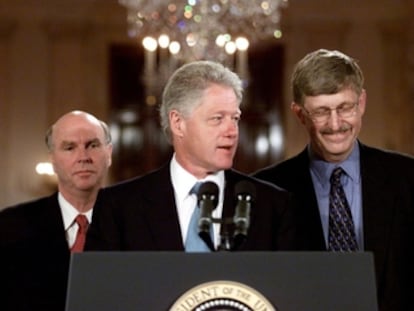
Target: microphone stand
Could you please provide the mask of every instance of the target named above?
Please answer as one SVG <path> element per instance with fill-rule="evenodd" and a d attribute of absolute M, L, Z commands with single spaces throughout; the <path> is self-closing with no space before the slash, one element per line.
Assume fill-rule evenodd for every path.
<path fill-rule="evenodd" d="M 232 251 L 236 250 L 239 245 L 243 242 L 246 237 L 247 236 L 241 236 L 240 234 L 234 235 L 236 234 L 231 234 L 230 227 L 230 226 L 235 224 L 234 219 L 234 217 L 220 218 L 215 218 L 211 218 L 212 223 L 218 223 L 221 225 L 220 236 L 220 242 L 218 246 L 217 251 Z"/>
<path fill-rule="evenodd" d="M 221 224 L 220 237 L 220 242 L 218 246 L 217 251 L 231 251 L 232 249 L 232 243 L 229 229 L 229 225 L 233 224 L 233 219 L 231 218 L 223 218 L 225 219 L 219 218 L 212 218 L 212 222 L 215 223 L 219 223 Z"/>
<path fill-rule="evenodd" d="M 214 182 L 207 182 L 202 185 L 203 189 L 198 196 L 199 204 L 203 203 L 203 216 L 200 215 L 199 226 L 199 235 L 206 243 L 212 251 L 215 251 L 214 247 L 214 243 L 211 238 L 209 233 L 211 229 L 211 225 L 214 223 L 221 225 L 220 232 L 220 239 L 217 251 L 234 251 L 245 241 L 250 223 L 250 208 L 255 195 L 254 185 L 247 181 L 242 181 L 236 184 L 235 190 L 237 199 L 237 204 L 233 217 L 219 218 L 212 217 L 212 210 L 217 206 L 218 188 Z"/>

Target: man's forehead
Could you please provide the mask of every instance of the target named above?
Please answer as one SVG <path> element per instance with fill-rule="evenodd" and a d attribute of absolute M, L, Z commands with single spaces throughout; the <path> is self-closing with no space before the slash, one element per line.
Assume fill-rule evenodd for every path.
<path fill-rule="evenodd" d="M 64 129 L 65 128 L 57 128 L 54 134 L 54 141 L 83 143 L 88 142 L 95 140 L 99 140 L 103 139 L 104 135 L 103 131 L 99 127 L 87 126 L 75 126 Z"/>

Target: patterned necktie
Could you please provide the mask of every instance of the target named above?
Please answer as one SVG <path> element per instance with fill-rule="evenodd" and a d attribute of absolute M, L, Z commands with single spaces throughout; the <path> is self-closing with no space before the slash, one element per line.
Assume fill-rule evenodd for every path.
<path fill-rule="evenodd" d="M 354 225 L 351 212 L 342 186 L 340 180 L 341 176 L 344 172 L 342 168 L 339 167 L 333 170 L 330 180 L 331 186 L 329 201 L 329 223 L 328 246 L 328 250 L 333 251 L 354 251 L 358 250 L 358 246 L 356 240 Z"/>
<path fill-rule="evenodd" d="M 78 229 L 75 241 L 71 249 L 71 252 L 82 252 L 84 247 L 86 237 L 86 233 L 88 228 L 89 223 L 87 218 L 85 215 L 79 214 L 75 219 L 75 221 L 78 225 Z"/>
<path fill-rule="evenodd" d="M 197 203 L 192 216 L 188 228 L 187 235 L 185 243 L 185 252 L 209 252 L 211 251 L 207 244 L 203 241 L 199 235 L 199 230 L 198 223 L 200 216 L 200 209 Z M 202 183 L 201 182 L 197 182 L 190 191 L 190 195 L 196 195 Z"/>

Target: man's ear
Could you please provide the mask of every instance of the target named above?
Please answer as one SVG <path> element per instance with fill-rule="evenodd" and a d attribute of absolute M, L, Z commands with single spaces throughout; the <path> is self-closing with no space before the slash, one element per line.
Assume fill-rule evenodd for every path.
<path fill-rule="evenodd" d="M 301 105 L 297 104 L 296 102 L 292 102 L 291 105 L 291 109 L 294 114 L 295 114 L 302 124 L 305 124 L 306 119 L 305 119 L 306 117 L 302 108 Z"/>
<path fill-rule="evenodd" d="M 367 90 L 363 89 L 358 99 L 358 108 L 360 112 L 361 116 L 363 116 L 366 108 L 367 96 L 366 91 Z"/>
<path fill-rule="evenodd" d="M 109 168 L 112 164 L 112 160 L 113 144 L 111 143 L 106 146 L 107 150 L 107 165 Z"/>
<path fill-rule="evenodd" d="M 171 110 L 169 113 L 169 119 L 171 132 L 173 135 L 174 136 L 182 137 L 183 135 L 183 130 L 185 126 L 184 121 L 181 114 L 176 110 Z"/>

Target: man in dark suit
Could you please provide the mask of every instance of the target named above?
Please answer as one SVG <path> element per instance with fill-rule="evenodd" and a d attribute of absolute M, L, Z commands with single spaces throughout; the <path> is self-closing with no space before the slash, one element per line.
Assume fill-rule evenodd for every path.
<path fill-rule="evenodd" d="M 308 132 L 311 141 L 302 152 L 295 156 L 282 162 L 256 172 L 254 176 L 277 185 L 291 192 L 297 204 L 296 217 L 298 225 L 297 230 L 301 249 L 319 251 L 329 250 L 350 251 L 354 250 L 373 252 L 374 256 L 379 306 L 380 311 L 413 310 L 412 296 L 413 288 L 414 202 L 414 159 L 408 156 L 367 146 L 357 140 L 366 106 L 366 92 L 363 88 L 363 74 L 355 60 L 341 52 L 321 49 L 308 54 L 296 65 L 292 78 L 293 100 L 291 108 Z M 335 247 L 335 223 L 333 198 L 330 176 L 339 166 L 343 172 L 340 180 L 350 212 L 351 225 L 347 230 L 352 232 L 357 248 Z"/>
<path fill-rule="evenodd" d="M 65 302 L 70 251 L 82 251 L 81 239 L 77 238 L 80 225 L 75 220 L 78 215 L 83 215 L 90 221 L 94 204 L 111 162 L 112 147 L 109 132 L 106 124 L 87 113 L 79 111 L 72 111 L 59 119 L 47 132 L 46 142 L 57 179 L 58 192 L 50 196 L 6 208 L 0 214 L 0 221 L 1 279 L 4 297 L 0 302 L 0 310 L 64 310 Z"/>
<path fill-rule="evenodd" d="M 102 198 L 102 206 L 98 204 L 93 218 L 88 237 L 87 248 L 97 250 L 156 250 L 201 251 L 192 249 L 187 243 L 187 233 L 193 212 L 197 211 L 196 204 L 197 200 L 191 190 L 196 182 L 213 182 L 218 186 L 217 206 L 209 216 L 215 219 L 232 219 L 237 203 L 235 192 L 236 184 L 241 181 L 247 182 L 255 193 L 250 214 L 250 226 L 240 243 L 232 239 L 235 225 L 215 222 L 211 225 L 213 233 L 211 250 L 280 250 L 293 248 L 294 229 L 288 193 L 274 186 L 257 180 L 231 169 L 238 142 L 238 125 L 241 113 L 240 106 L 242 99 L 242 85 L 238 76 L 220 64 L 208 61 L 200 61 L 187 64 L 177 70 L 168 81 L 163 94 L 163 100 L 160 109 L 161 124 L 174 149 L 174 154 L 170 162 L 157 170 L 136 178 L 105 189 Z M 207 246 L 209 241 L 202 240 Z"/>

